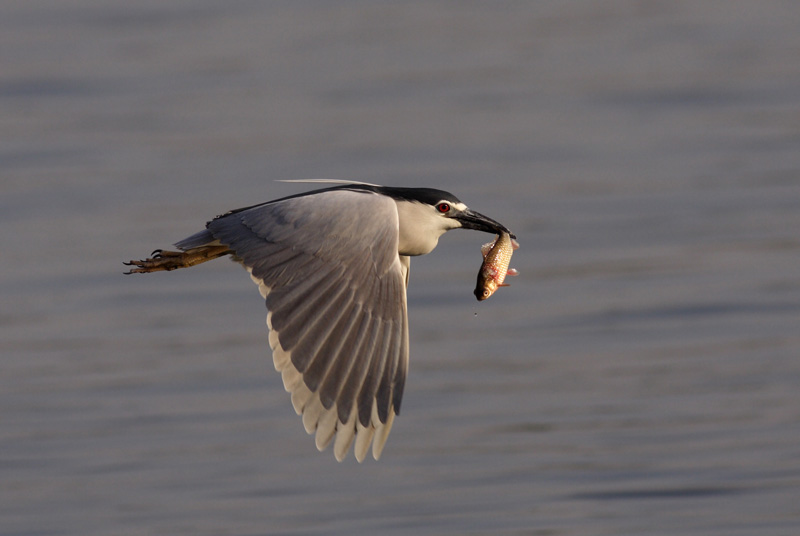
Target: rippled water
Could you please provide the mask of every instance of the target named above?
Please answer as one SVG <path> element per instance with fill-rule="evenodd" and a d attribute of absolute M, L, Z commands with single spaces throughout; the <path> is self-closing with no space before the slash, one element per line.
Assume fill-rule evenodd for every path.
<path fill-rule="evenodd" d="M 0 182 L 0 290 L 0 533 L 12 535 L 261 534 L 795 535 L 800 527 L 800 64 L 800 10 L 792 2 L 512 2 L 503 4 L 403 2 L 69 2 L 5 2 L 0 7 Z M 262 299 L 242 268 L 222 260 L 182 272 L 123 278 L 121 263 L 187 236 L 219 212 L 300 191 L 302 187 L 273 179 L 348 178 L 385 184 L 442 187 L 515 230 L 522 245 L 511 263 L 522 273 L 485 304 L 471 296 L 484 236 L 462 230 L 447 234 L 434 254 L 413 260 L 410 290 L 412 362 L 402 411 L 380 462 L 336 464 L 330 451 L 318 454 L 293 411 L 269 357 Z"/>

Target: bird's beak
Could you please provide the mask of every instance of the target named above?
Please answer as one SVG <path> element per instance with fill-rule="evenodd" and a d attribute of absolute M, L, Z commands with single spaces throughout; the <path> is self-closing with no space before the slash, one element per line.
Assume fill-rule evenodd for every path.
<path fill-rule="evenodd" d="M 507 227 L 492 219 L 477 212 L 468 209 L 456 215 L 455 219 L 461 223 L 462 228 L 478 230 L 494 234 L 499 234 L 503 232 L 508 233 L 512 239 L 516 237 Z"/>

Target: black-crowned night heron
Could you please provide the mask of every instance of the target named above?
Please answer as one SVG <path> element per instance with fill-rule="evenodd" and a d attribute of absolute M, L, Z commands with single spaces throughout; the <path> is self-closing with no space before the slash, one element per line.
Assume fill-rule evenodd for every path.
<path fill-rule="evenodd" d="M 408 366 L 409 342 L 406 296 L 410 256 L 427 254 L 435 248 L 441 234 L 460 227 L 498 234 L 509 231 L 505 226 L 470 209 L 451 193 L 435 189 L 387 187 L 361 183 L 346 183 L 231 211 L 208 222 L 205 229 L 175 244 L 180 251 L 156 251 L 150 259 L 125 263 L 134 267 L 127 273 L 142 273 L 187 267 L 229 254 L 247 269 L 266 301 L 270 344 L 275 365 L 308 434 L 316 433 L 316 446 L 321 451 L 334 440 L 334 456 L 341 462 L 355 439 L 355 457 L 362 462 L 372 444 L 373 457 L 378 460 L 400 405 Z"/>

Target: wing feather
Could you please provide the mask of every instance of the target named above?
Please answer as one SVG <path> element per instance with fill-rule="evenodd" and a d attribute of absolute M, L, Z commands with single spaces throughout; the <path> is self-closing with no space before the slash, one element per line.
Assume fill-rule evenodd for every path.
<path fill-rule="evenodd" d="M 342 345 L 330 353 L 336 356 L 329 361 L 328 370 L 319 387 L 319 393 L 323 403 L 329 406 L 338 399 L 346 379 L 356 361 L 352 357 L 360 354 L 361 347 L 366 339 L 366 334 L 369 319 L 360 307 L 356 306 L 356 311 L 351 314 L 352 324 L 348 326 L 347 334 L 341 338 Z M 341 420 L 345 422 L 349 415 L 351 404 L 344 405 L 340 400 L 339 407 Z"/>
<path fill-rule="evenodd" d="M 351 336 L 355 323 L 360 318 L 355 305 L 351 300 L 346 300 L 338 316 L 331 319 L 329 332 L 314 353 L 314 356 L 304 372 L 304 378 L 308 387 L 314 391 L 318 391 L 324 406 L 329 409 L 336 400 L 332 397 L 324 397 L 320 388 L 331 369 L 336 365 L 337 361 L 346 360 L 347 356 L 341 353 L 347 341 Z"/>
<path fill-rule="evenodd" d="M 334 455 L 338 461 L 342 461 L 345 457 L 351 446 L 356 433 L 356 428 L 355 423 L 357 420 L 356 412 L 352 410 L 346 422 L 338 421 L 341 426 L 337 426 L 337 433 L 334 442 Z"/>
<path fill-rule="evenodd" d="M 396 412 L 392 410 L 389 414 L 387 421 L 383 426 L 378 429 L 373 441 L 373 456 L 377 461 L 380 457 L 391 430 Z"/>
<path fill-rule="evenodd" d="M 375 403 L 375 399 L 378 383 L 380 380 L 386 363 L 392 336 L 391 325 L 387 322 L 381 321 L 381 337 L 377 341 L 376 349 L 370 360 L 369 369 L 360 389 L 357 402 L 359 418 L 362 425 L 367 426 L 370 424 L 372 415 L 372 408 Z"/>
<path fill-rule="evenodd" d="M 336 433 L 337 417 L 337 411 L 327 411 L 319 421 L 316 433 L 315 443 L 318 450 L 322 451 L 329 445 Z"/>
<path fill-rule="evenodd" d="M 321 289 L 312 296 L 308 296 L 299 307 L 301 311 L 293 315 L 294 311 L 273 311 L 273 318 L 285 316 L 288 320 L 283 326 L 273 328 L 279 331 L 279 338 L 284 348 L 292 352 L 292 362 L 300 372 L 304 373 L 319 351 L 321 346 L 328 340 L 343 312 L 347 312 L 348 299 L 341 300 L 345 289 L 340 286 L 329 286 Z M 308 386 L 313 389 L 313 385 Z"/>
<path fill-rule="evenodd" d="M 387 351 L 387 355 L 384 361 L 384 368 L 374 396 L 377 402 L 377 411 L 380 422 L 386 424 L 389 412 L 393 402 L 393 391 L 397 384 L 396 379 L 398 368 L 400 367 L 401 355 L 404 349 L 404 337 L 405 325 L 403 328 L 391 330 L 391 339 L 388 344 Z M 395 289 L 395 292 L 405 293 L 404 285 L 403 288 Z M 405 316 L 399 320 L 405 324 Z M 399 386 L 401 390 L 403 386 Z"/>
<path fill-rule="evenodd" d="M 375 428 L 372 426 L 366 427 L 359 422 L 356 423 L 357 430 L 354 451 L 355 456 L 358 461 L 363 461 L 369 451 L 370 444 L 375 436 Z"/>

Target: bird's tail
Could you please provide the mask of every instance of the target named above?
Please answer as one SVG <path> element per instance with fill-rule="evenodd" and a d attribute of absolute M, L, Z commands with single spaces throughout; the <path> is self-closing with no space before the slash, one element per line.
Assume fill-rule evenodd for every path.
<path fill-rule="evenodd" d="M 143 260 L 133 260 L 123 263 L 128 266 L 134 266 L 124 274 L 147 273 L 158 271 L 169 271 L 193 266 L 232 253 L 228 247 L 217 242 L 208 230 L 204 230 L 189 237 L 175 244 L 181 251 L 154 250 L 150 257 Z"/>

